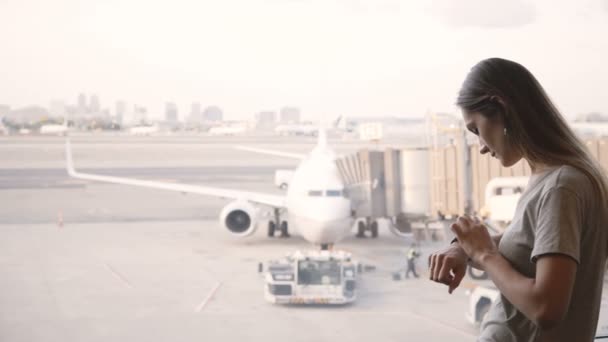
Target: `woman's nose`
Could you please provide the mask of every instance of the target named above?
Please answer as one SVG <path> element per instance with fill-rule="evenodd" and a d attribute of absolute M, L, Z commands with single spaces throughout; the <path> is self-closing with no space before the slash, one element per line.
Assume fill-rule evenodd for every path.
<path fill-rule="evenodd" d="M 479 152 L 481 153 L 479 154 L 485 154 L 489 152 L 490 152 L 490 150 L 486 145 L 482 145 L 482 147 Z"/>

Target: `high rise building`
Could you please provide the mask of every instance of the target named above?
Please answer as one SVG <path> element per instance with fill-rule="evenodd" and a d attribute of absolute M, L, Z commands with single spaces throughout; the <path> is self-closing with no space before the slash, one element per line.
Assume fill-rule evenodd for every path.
<path fill-rule="evenodd" d="M 116 121 L 119 125 L 123 125 L 123 124 L 126 114 L 127 106 L 125 101 L 120 100 L 115 103 L 115 111 Z"/>
<path fill-rule="evenodd" d="M 280 120 L 279 118 L 280 123 L 287 124 L 299 123 L 300 121 L 300 112 L 299 108 L 295 107 L 284 107 L 280 109 Z"/>
<path fill-rule="evenodd" d="M 215 106 L 209 106 L 207 107 L 206 107 L 203 113 L 203 120 L 206 121 L 222 121 L 223 119 L 223 113 L 221 109 L 219 107 Z"/>
<path fill-rule="evenodd" d="M 174 123 L 178 122 L 178 110 L 177 105 L 173 102 L 167 102 L 165 108 L 165 119 L 167 122 Z"/>
<path fill-rule="evenodd" d="M 133 118 L 132 122 L 134 125 L 147 124 L 147 111 L 146 107 L 137 105 L 134 105 L 133 114 Z"/>
<path fill-rule="evenodd" d="M 101 105 L 99 99 L 99 98 L 97 95 L 93 94 L 90 99 L 89 112 L 93 114 L 96 114 L 101 112 Z"/>
<path fill-rule="evenodd" d="M 77 104 L 77 111 L 78 115 L 83 115 L 87 113 L 88 113 L 87 103 L 86 102 L 86 98 L 85 94 L 81 93 L 78 95 Z"/>
<path fill-rule="evenodd" d="M 257 113 L 256 112 L 255 119 L 256 125 L 256 129 L 266 130 L 268 129 L 272 129 L 276 123 L 276 112 L 272 111 L 262 111 Z"/>
<path fill-rule="evenodd" d="M 186 121 L 190 123 L 197 124 L 198 124 L 202 123 L 203 119 L 203 117 L 200 103 L 196 102 L 193 102 L 191 106 L 191 110 L 187 120 Z"/>

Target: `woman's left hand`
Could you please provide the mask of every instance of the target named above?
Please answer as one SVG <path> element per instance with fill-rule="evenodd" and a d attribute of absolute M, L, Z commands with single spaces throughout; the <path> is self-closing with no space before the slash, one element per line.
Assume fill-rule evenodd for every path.
<path fill-rule="evenodd" d="M 482 257 L 488 254 L 498 253 L 498 250 L 487 229 L 477 218 L 473 219 L 466 215 L 458 217 L 457 221 L 451 225 L 451 229 L 455 234 L 460 245 L 471 260 L 481 266 Z"/>

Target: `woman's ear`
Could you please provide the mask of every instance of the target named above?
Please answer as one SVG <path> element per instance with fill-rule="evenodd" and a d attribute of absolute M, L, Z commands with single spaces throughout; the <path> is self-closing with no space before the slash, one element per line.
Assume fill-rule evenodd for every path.
<path fill-rule="evenodd" d="M 504 100 L 501 97 L 497 95 L 494 95 L 490 97 L 490 100 L 493 102 L 498 103 L 501 107 L 505 108 L 505 104 Z"/>
<path fill-rule="evenodd" d="M 494 103 L 499 109 L 499 113 L 502 117 L 505 124 L 506 127 L 507 125 L 508 120 L 509 121 L 507 113 L 507 108 L 505 102 L 501 97 L 497 95 L 494 95 L 490 97 L 490 101 Z"/>

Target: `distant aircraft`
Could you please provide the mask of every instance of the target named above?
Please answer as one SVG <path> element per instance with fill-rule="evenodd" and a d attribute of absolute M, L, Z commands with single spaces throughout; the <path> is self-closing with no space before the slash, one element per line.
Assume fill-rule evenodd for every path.
<path fill-rule="evenodd" d="M 157 125 L 145 126 L 141 125 L 143 126 L 134 126 L 129 129 L 129 133 L 133 135 L 148 135 L 159 132 L 159 126 Z"/>
<path fill-rule="evenodd" d="M 40 134 L 51 135 L 66 135 L 67 133 L 67 126 L 63 124 L 45 124 L 40 127 L 39 132 Z"/>
<path fill-rule="evenodd" d="M 280 135 L 287 136 L 291 135 L 300 136 L 316 136 L 319 130 L 317 125 L 306 123 L 299 123 L 295 124 L 280 124 L 275 127 L 274 132 Z M 333 122 L 331 126 L 328 130 L 332 132 L 342 132 L 346 131 L 346 127 L 345 120 L 343 120 L 342 116 L 338 116 Z M 340 125 L 341 121 L 344 124 Z"/>
<path fill-rule="evenodd" d="M 569 123 L 574 132 L 582 138 L 591 138 L 608 137 L 608 122 L 575 122 L 577 121 Z"/>
<path fill-rule="evenodd" d="M 211 127 L 207 133 L 210 135 L 218 136 L 220 135 L 224 135 L 224 136 L 241 134 L 246 132 L 248 128 L 244 125 L 231 125 L 229 126 L 221 126 Z"/>
<path fill-rule="evenodd" d="M 69 138 L 66 141 L 67 170 L 70 176 L 81 179 L 129 185 L 213 196 L 233 200 L 222 209 L 220 215 L 220 224 L 235 235 L 243 237 L 253 234 L 258 227 L 258 205 L 266 206 L 273 209 L 274 217 L 268 224 L 268 236 L 273 237 L 276 231 L 280 231 L 282 236 L 288 236 L 288 221 L 291 227 L 295 227 L 306 240 L 323 248 L 327 248 L 343 238 L 349 233 L 353 225 L 354 219 L 351 209 L 351 202 L 345 190 L 345 186 L 335 162 L 336 154 L 327 144 L 325 130 L 319 130 L 318 142 L 315 148 L 307 155 L 245 147 L 239 149 L 302 160 L 295 171 L 286 195 L 277 195 L 192 185 L 158 182 L 82 173 L 78 172 L 74 169 Z M 288 220 L 281 216 L 287 212 Z"/>
<path fill-rule="evenodd" d="M 308 124 L 282 124 L 275 127 L 274 132 L 280 135 L 287 136 L 291 135 L 300 136 L 316 136 L 318 132 L 318 128 L 316 125 Z"/>

